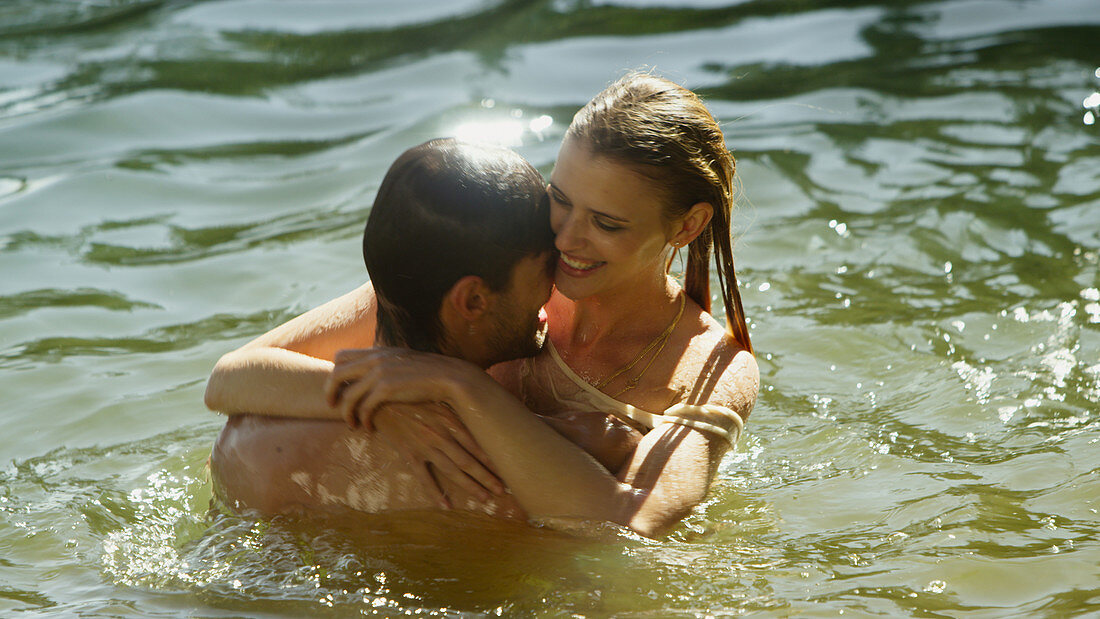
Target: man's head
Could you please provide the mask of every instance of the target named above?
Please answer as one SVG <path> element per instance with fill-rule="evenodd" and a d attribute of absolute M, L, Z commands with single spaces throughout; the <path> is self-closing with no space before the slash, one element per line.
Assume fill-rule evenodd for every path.
<path fill-rule="evenodd" d="M 535 353 L 541 343 L 537 312 L 550 293 L 549 257 L 553 247 L 545 186 L 541 175 L 519 155 L 507 149 L 440 139 L 409 149 L 392 164 L 379 189 L 365 229 L 363 243 L 364 259 L 379 302 L 377 336 L 381 343 L 459 356 L 483 365 Z"/>

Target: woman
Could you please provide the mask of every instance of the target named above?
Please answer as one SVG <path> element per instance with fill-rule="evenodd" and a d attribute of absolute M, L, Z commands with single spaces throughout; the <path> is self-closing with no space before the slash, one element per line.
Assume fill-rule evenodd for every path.
<path fill-rule="evenodd" d="M 488 456 L 500 477 L 532 516 L 569 516 L 617 522 L 649 536 L 665 531 L 701 501 L 722 456 L 736 440 L 757 396 L 758 376 L 734 274 L 730 237 L 734 163 L 717 123 L 693 93 L 671 82 L 645 74 L 631 74 L 616 82 L 578 112 L 566 134 L 548 189 L 552 204 L 551 221 L 560 255 L 555 275 L 556 290 L 546 307 L 549 323 L 548 347 L 537 357 L 494 368 L 498 384 L 469 364 L 445 357 L 375 349 L 345 353 L 328 378 L 329 412 L 312 405 L 305 415 L 337 415 L 366 424 L 380 402 L 436 400 L 447 403 Z M 369 287 L 319 309 L 333 320 L 313 318 L 308 334 L 292 328 L 265 340 L 274 350 L 253 349 L 260 355 L 306 354 L 334 360 L 336 349 L 369 345 L 373 324 Z M 713 247 L 728 327 L 723 329 L 710 315 L 709 259 Z M 687 247 L 684 287 L 666 275 L 674 253 Z M 251 405 L 220 410 L 267 410 Z"/>

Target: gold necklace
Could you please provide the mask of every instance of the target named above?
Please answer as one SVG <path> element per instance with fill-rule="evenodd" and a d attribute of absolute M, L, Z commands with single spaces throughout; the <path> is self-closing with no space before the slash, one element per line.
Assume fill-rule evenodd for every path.
<path fill-rule="evenodd" d="M 669 326 L 642 350 L 635 358 L 595 385 L 599 389 L 603 389 L 613 380 L 629 371 L 652 351 L 654 351 L 648 362 L 636 376 L 626 382 L 626 386 L 611 396 L 616 397 L 638 385 L 642 377 L 651 366 L 667 344 L 684 311 L 686 303 L 686 294 L 681 292 L 679 309 L 675 317 Z"/>

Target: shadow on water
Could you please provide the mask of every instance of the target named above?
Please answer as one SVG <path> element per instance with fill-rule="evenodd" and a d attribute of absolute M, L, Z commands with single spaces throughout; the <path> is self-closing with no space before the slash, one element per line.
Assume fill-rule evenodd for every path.
<path fill-rule="evenodd" d="M 87 338 L 75 337 L 60 337 L 42 338 L 18 344 L 10 353 L 0 353 L 0 367 L 27 367 L 27 363 L 56 362 L 71 356 L 101 357 L 122 354 L 136 354 L 177 352 L 223 338 L 232 339 L 258 335 L 270 328 L 294 317 L 296 313 L 289 310 L 276 311 L 261 311 L 251 315 L 214 315 L 195 322 L 152 329 L 144 333 L 129 337 L 112 338 L 104 337 Z"/>
<path fill-rule="evenodd" d="M 334 213 L 327 211 L 307 210 L 233 226 L 213 226 L 201 228 L 190 228 L 167 223 L 167 217 L 144 218 L 128 221 L 108 221 L 85 227 L 72 235 L 48 236 L 29 231 L 13 233 L 6 238 L 5 249 L 26 250 L 42 247 L 59 248 L 78 255 L 87 264 L 102 266 L 141 266 L 179 263 L 210 258 L 226 253 L 241 252 L 263 245 L 286 244 L 335 234 L 342 236 L 350 235 L 349 228 L 361 225 L 367 215 L 363 208 L 348 212 Z M 163 225 L 167 232 L 166 247 L 133 247 L 97 241 L 99 235 L 129 228 L 140 228 L 152 225 Z"/>

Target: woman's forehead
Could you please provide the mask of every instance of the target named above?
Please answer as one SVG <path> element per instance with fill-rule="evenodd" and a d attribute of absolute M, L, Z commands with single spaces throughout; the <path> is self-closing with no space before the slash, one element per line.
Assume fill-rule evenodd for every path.
<path fill-rule="evenodd" d="M 598 206 L 615 207 L 644 204 L 659 207 L 661 192 L 655 180 L 642 174 L 634 167 L 611 157 L 595 153 L 587 146 L 570 143 L 569 139 L 563 145 L 550 179 L 551 185 L 568 199 L 583 206 L 600 210 Z"/>

